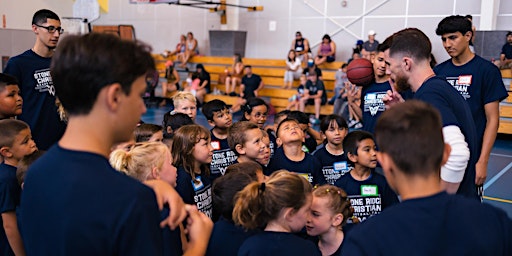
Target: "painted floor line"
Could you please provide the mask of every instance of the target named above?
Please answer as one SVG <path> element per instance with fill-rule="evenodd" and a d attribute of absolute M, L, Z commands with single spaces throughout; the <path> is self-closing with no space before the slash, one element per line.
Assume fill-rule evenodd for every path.
<path fill-rule="evenodd" d="M 512 155 L 501 154 L 495 153 L 491 153 L 490 155 L 494 156 L 498 156 L 503 157 L 512 158 Z"/>
<path fill-rule="evenodd" d="M 493 177 L 487 182 L 484 185 L 484 190 L 486 190 L 488 188 L 495 182 L 504 174 L 509 170 L 512 168 L 512 162 L 511 162 L 497 174 Z"/>
<path fill-rule="evenodd" d="M 490 197 L 486 196 L 483 196 L 484 199 L 488 200 L 501 202 L 506 203 L 512 204 L 512 200 L 503 199 L 499 198 Z"/>

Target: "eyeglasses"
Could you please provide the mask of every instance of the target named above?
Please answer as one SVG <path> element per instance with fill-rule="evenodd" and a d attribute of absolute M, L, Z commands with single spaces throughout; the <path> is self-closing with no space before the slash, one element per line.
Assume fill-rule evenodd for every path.
<path fill-rule="evenodd" d="M 45 29 L 50 33 L 52 34 L 56 32 L 54 31 L 58 31 L 60 35 L 64 33 L 64 29 L 62 27 L 48 26 L 44 26 L 36 24 L 34 24 L 35 26 L 40 27 Z"/>

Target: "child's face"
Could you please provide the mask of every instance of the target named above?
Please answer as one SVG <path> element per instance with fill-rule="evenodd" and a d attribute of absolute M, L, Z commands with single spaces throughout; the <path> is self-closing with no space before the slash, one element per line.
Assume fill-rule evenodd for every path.
<path fill-rule="evenodd" d="M 187 100 L 183 100 L 176 106 L 175 111 L 181 113 L 187 114 L 194 122 L 197 114 L 197 108 L 195 103 L 191 101 Z"/>
<path fill-rule="evenodd" d="M 15 136 L 13 144 L 10 148 L 10 150 L 9 150 L 12 154 L 12 158 L 18 160 L 22 159 L 23 157 L 31 154 L 38 149 L 32 137 L 30 129 L 28 129 L 28 128 L 21 131 Z"/>
<path fill-rule="evenodd" d="M 343 140 L 347 134 L 348 130 L 342 127 L 339 127 L 336 121 L 333 120 L 326 131 L 322 132 L 327 140 L 328 143 L 337 146 L 342 144 Z"/>
<path fill-rule="evenodd" d="M 253 123 L 257 124 L 260 129 L 263 129 L 263 127 L 267 119 L 267 107 L 264 105 L 259 105 L 252 108 L 251 114 L 245 113 L 245 118 L 249 121 Z"/>
<path fill-rule="evenodd" d="M 213 154 L 213 148 L 211 145 L 211 141 L 210 139 L 206 140 L 202 138 L 195 145 L 193 151 L 193 156 L 196 161 L 200 164 L 207 164 L 211 163 Z"/>
<path fill-rule="evenodd" d="M 250 129 L 252 130 L 245 131 L 245 135 L 248 140 L 242 145 L 237 150 L 240 155 L 245 155 L 247 158 L 255 160 L 259 159 L 263 159 L 265 154 L 265 147 L 266 147 L 265 143 L 263 143 L 262 137 L 263 137 L 260 129 Z"/>
<path fill-rule="evenodd" d="M 155 133 L 150 137 L 151 138 L 147 141 L 150 142 L 161 142 L 163 139 L 163 131 L 159 131 Z"/>
<path fill-rule="evenodd" d="M 159 175 L 161 180 L 168 182 L 171 186 L 175 187 L 176 186 L 177 174 L 177 169 L 173 164 L 172 166 L 173 161 L 172 156 L 168 150 L 165 155 L 165 159 L 160 171 Z"/>
<path fill-rule="evenodd" d="M 212 121 L 209 121 L 210 125 L 212 125 L 218 128 L 225 129 L 229 128 L 232 124 L 232 115 L 228 109 L 226 109 L 216 112 L 214 112 Z"/>
<path fill-rule="evenodd" d="M 313 196 L 312 203 L 310 209 L 310 213 L 307 221 L 306 228 L 308 235 L 313 236 L 318 236 L 327 233 L 332 226 L 333 228 L 333 221 L 334 215 L 331 209 L 329 209 L 329 199 L 326 197 L 319 197 Z"/>
<path fill-rule="evenodd" d="M 305 85 L 307 81 L 307 77 L 303 75 L 300 77 L 300 84 Z"/>
<path fill-rule="evenodd" d="M 23 102 L 18 85 L 6 85 L 4 90 L 0 91 L 0 118 L 6 118 L 16 116 L 22 114 L 22 106 Z"/>
<path fill-rule="evenodd" d="M 291 218 L 289 225 L 291 232 L 297 232 L 301 231 L 304 226 L 306 225 L 312 201 L 312 195 L 310 194 L 308 195 L 307 195 L 305 204 L 297 211 L 294 212 Z"/>
<path fill-rule="evenodd" d="M 375 142 L 371 139 L 365 139 L 361 141 L 360 140 L 359 145 L 357 151 L 358 155 L 356 156 L 350 154 L 352 157 L 351 161 L 360 165 L 364 167 L 370 168 L 374 168 L 377 166 L 377 162 L 376 151 L 377 153 Z"/>
<path fill-rule="evenodd" d="M 282 123 L 279 129 L 279 134 L 277 134 L 278 138 L 281 142 L 281 143 L 296 142 L 300 142 L 304 141 L 305 136 L 303 131 L 300 127 L 300 126 L 297 122 L 289 121 L 284 122 L 286 123 Z"/>
<path fill-rule="evenodd" d="M 256 159 L 256 161 L 262 165 L 267 166 L 270 160 L 270 151 L 271 153 L 270 146 L 270 140 L 268 136 L 263 136 L 262 139 L 262 141 L 265 145 L 263 156 L 264 157 Z M 263 130 L 262 132 L 264 132 Z"/>

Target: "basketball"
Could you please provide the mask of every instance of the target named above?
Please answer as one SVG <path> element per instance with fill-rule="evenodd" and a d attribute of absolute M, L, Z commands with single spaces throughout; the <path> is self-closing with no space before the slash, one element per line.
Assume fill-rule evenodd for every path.
<path fill-rule="evenodd" d="M 349 81 L 353 84 L 358 85 L 369 85 L 374 79 L 373 64 L 367 59 L 362 58 L 360 59 L 355 59 L 350 62 L 347 67 L 347 77 Z"/>

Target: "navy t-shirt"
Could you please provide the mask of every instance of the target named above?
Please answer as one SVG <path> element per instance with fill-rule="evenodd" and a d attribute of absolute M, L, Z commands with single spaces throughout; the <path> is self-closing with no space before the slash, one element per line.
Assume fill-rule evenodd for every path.
<path fill-rule="evenodd" d="M 475 165 L 479 157 L 477 145 L 477 137 L 475 127 L 469 106 L 455 88 L 449 85 L 443 78 L 437 77 L 432 77 L 423 83 L 414 95 L 414 98 L 431 104 L 440 112 L 442 119 L 443 127 L 451 125 L 458 126 L 462 132 L 468 145 L 470 152 L 470 158 L 461 183 L 456 194 L 461 194 L 475 199 L 479 199 L 475 183 Z"/>
<path fill-rule="evenodd" d="M 385 105 L 382 99 L 386 94 L 388 90 L 391 90 L 391 87 L 388 81 L 382 83 L 373 83 L 368 86 L 364 86 L 362 90 L 362 100 L 361 105 L 363 125 L 362 130 L 369 132 L 373 134 L 376 123 L 379 116 L 386 110 Z"/>
<path fill-rule="evenodd" d="M 207 250 L 206 255 L 216 256 L 219 255 L 226 256 L 237 255 L 240 247 L 244 242 L 248 238 L 256 233 L 256 231 L 246 231 L 243 227 L 235 225 L 235 223 L 222 217 L 214 224 L 211 236 L 209 241 Z"/>
<path fill-rule="evenodd" d="M 22 114 L 18 116 L 18 119 L 24 121 L 30 126 L 33 138 L 39 149 L 46 150 L 52 145 L 60 139 L 64 132 L 66 126 L 64 122 L 60 120 L 55 102 L 56 101 L 55 90 L 50 73 L 50 68 L 51 58 L 45 58 L 38 55 L 31 50 L 28 50 L 20 55 L 10 58 L 3 72 L 15 76 L 18 80 L 21 94 L 23 101 Z"/>
<path fill-rule="evenodd" d="M 491 102 L 500 101 L 506 98 L 508 94 L 503 83 L 501 73 L 495 65 L 477 55 L 473 59 L 467 63 L 461 66 L 455 66 L 450 59 L 436 66 L 434 70 L 438 76 L 445 77 L 447 81 L 461 94 L 469 105 L 476 128 L 478 142 L 477 140 L 478 157 L 481 149 L 485 127 L 487 121 L 485 113 L 484 105 Z"/>
<path fill-rule="evenodd" d="M 322 166 L 322 172 L 325 179 L 328 184 L 332 184 L 342 176 L 349 172 L 351 168 L 346 155 L 344 153 L 340 155 L 334 155 L 327 151 L 327 150 L 324 146 L 313 152 L 313 156 L 315 156 L 320 162 Z"/>
<path fill-rule="evenodd" d="M 306 90 L 309 90 L 309 95 L 316 95 L 320 92 L 318 91 L 323 91 L 321 98 L 322 104 L 326 104 L 325 103 L 327 100 L 327 95 L 324 84 L 322 80 L 317 80 L 315 84 L 310 80 L 307 80 L 305 87 Z"/>
<path fill-rule="evenodd" d="M 0 165 L 0 213 L 14 212 L 19 204 L 20 200 L 20 187 L 18 184 L 16 176 L 16 167 L 2 163 Z M 0 255 L 14 255 L 9 243 L 5 232 L 4 227 L 3 219 L 0 217 Z"/>
<path fill-rule="evenodd" d="M 350 173 L 350 172 L 338 179 L 334 185 L 344 190 L 350 199 L 351 204 L 354 210 L 353 217 L 359 219 L 359 223 L 367 219 L 381 213 L 385 209 L 390 206 L 399 202 L 397 196 L 389 186 L 384 176 L 372 170 L 368 179 L 361 181 L 354 179 Z M 347 219 L 347 225 L 353 223 L 352 219 Z"/>
<path fill-rule="evenodd" d="M 249 77 L 248 75 L 244 75 L 242 78 L 241 83 L 245 86 L 244 93 L 244 98 L 247 99 L 254 97 L 255 97 L 255 93 L 254 92 L 259 86 L 262 80 L 260 76 L 255 74 L 253 74 Z"/>
<path fill-rule="evenodd" d="M 511 44 L 507 42 L 507 43 L 503 45 L 502 49 L 501 54 L 504 54 L 506 59 L 512 59 L 512 44 Z"/>
<path fill-rule="evenodd" d="M 299 237 L 291 233 L 266 231 L 256 234 L 249 238 L 243 243 L 238 252 L 238 256 L 263 256 L 286 255 L 305 255 L 312 256 L 321 254 L 317 247 L 310 241 Z"/>
<path fill-rule="evenodd" d="M 226 168 L 231 165 L 236 161 L 237 157 L 235 153 L 231 150 L 228 144 L 227 138 L 225 139 L 220 139 L 215 136 L 212 129 L 211 131 L 211 144 L 213 148 L 213 152 L 212 161 L 210 165 L 210 179 L 212 182 L 217 178 L 225 174 Z"/>
<path fill-rule="evenodd" d="M 172 231 L 168 225 L 161 229 L 162 238 L 163 244 L 163 256 L 182 256 L 183 254 L 182 244 L 181 237 L 181 230 L 179 226 Z M 170 213 L 170 209 L 167 204 L 160 213 L 160 220 L 162 221 L 168 217 Z"/>
<path fill-rule="evenodd" d="M 270 175 L 272 172 L 283 169 L 292 172 L 296 173 L 305 178 L 313 185 L 319 184 L 320 185 L 326 184 L 326 181 L 322 173 L 322 167 L 320 163 L 317 158 L 313 156 L 306 152 L 304 159 L 300 161 L 292 161 L 286 156 L 282 147 L 276 149 L 275 153 L 269 164 L 267 168 L 267 175 Z"/>
<path fill-rule="evenodd" d="M 512 224 L 505 212 L 489 205 L 455 195 L 449 195 L 443 192 L 428 197 L 406 200 L 387 209 L 379 215 L 369 219 L 354 229 L 345 237 L 341 255 L 417 255 L 421 256 L 440 255 L 512 255 Z"/>
<path fill-rule="evenodd" d="M 160 216 L 154 192 L 140 182 L 113 169 L 105 157 L 94 153 L 64 149 L 56 144 L 27 170 L 21 202 L 21 218 L 23 239 L 27 255 L 162 255 L 162 237 L 159 225 Z"/>
<path fill-rule="evenodd" d="M 204 213 L 209 217 L 212 218 L 212 194 L 211 187 L 212 189 L 210 178 L 203 174 L 195 176 L 195 180 L 192 180 L 192 176 L 186 172 L 182 165 L 177 168 L 178 173 L 176 190 L 182 198 L 185 203 L 188 204 L 196 205 L 198 210 Z"/>

